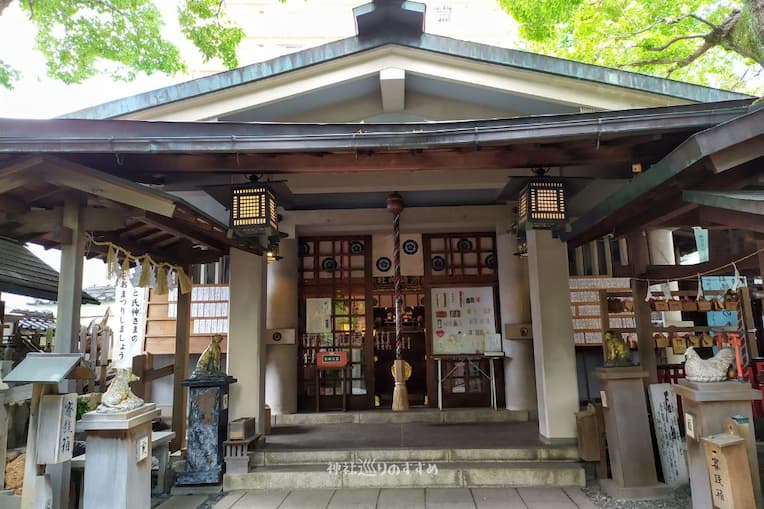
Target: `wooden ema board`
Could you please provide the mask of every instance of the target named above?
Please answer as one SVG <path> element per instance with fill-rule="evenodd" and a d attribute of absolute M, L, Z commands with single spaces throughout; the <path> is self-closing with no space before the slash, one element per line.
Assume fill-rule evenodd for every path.
<path fill-rule="evenodd" d="M 218 334 L 223 335 L 224 339 L 221 345 L 221 349 L 224 354 L 227 350 L 228 316 L 228 285 L 194 285 L 192 292 L 191 317 L 190 324 L 190 354 L 199 354 L 207 347 L 213 335 Z M 170 354 L 175 354 L 175 344 L 177 301 L 177 297 L 172 294 L 158 295 L 153 289 L 149 295 L 147 315 L 145 348 L 147 352 L 155 355 Z"/>
<path fill-rule="evenodd" d="M 571 310 L 574 334 L 574 341 L 577 346 L 584 345 L 601 345 L 605 326 L 605 319 L 607 319 L 607 328 L 613 329 L 630 330 L 636 327 L 634 311 L 618 313 L 607 313 L 607 308 L 603 308 L 600 295 L 600 291 L 617 292 L 630 292 L 630 280 L 626 278 L 618 278 L 607 276 L 571 276 L 569 282 L 571 299 Z M 626 339 L 627 334 L 622 334 Z"/>
<path fill-rule="evenodd" d="M 751 476 L 744 439 L 735 435 L 724 433 L 703 438 L 710 480 L 712 501 L 715 508 L 724 509 L 754 509 L 756 505 L 754 496 Z"/>

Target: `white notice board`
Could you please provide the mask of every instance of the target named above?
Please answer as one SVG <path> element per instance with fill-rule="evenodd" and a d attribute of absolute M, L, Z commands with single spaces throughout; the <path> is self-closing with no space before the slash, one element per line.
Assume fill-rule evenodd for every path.
<path fill-rule="evenodd" d="M 496 325 L 493 287 L 464 287 L 462 288 L 434 288 L 430 290 L 430 302 L 432 322 L 433 354 L 480 354 L 501 351 L 501 336 L 496 333 Z"/>

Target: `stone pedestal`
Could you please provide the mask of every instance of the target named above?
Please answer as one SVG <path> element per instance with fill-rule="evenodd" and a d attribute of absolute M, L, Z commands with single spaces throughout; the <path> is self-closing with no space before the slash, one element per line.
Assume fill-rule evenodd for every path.
<path fill-rule="evenodd" d="M 185 379 L 181 384 L 189 388 L 189 409 L 186 441 L 187 443 L 185 470 L 176 473 L 176 485 L 183 486 L 205 484 L 220 484 L 224 468 L 224 452 L 223 443 L 227 437 L 229 386 L 237 381 L 234 377 L 227 376 Z"/>
<path fill-rule="evenodd" d="M 761 393 L 752 389 L 748 384 L 734 381 L 710 383 L 699 383 L 682 380 L 674 386 L 674 392 L 681 397 L 686 427 L 686 438 L 693 509 L 711 509 L 713 505 L 709 475 L 702 437 L 725 432 L 727 418 L 740 414 L 753 423 L 751 401 L 763 398 Z M 754 491 L 757 495 L 757 507 L 761 507 L 760 493 L 761 489 L 756 451 L 749 449 L 749 459 L 752 458 L 752 476 Z M 753 437 L 747 437 L 752 445 L 756 443 Z"/>
<path fill-rule="evenodd" d="M 623 499 L 655 498 L 670 495 L 670 488 L 657 480 L 644 385 L 647 372 L 638 366 L 628 367 L 596 368 L 593 374 L 600 382 L 609 456 L 613 478 L 600 481 L 601 486 L 611 497 Z"/>
<path fill-rule="evenodd" d="M 110 414 L 86 413 L 77 424 L 77 430 L 86 432 L 87 439 L 86 444 L 83 509 L 98 509 L 106 507 L 117 509 L 142 509 L 151 506 L 151 450 L 152 420 L 160 414 L 155 404 L 151 403 L 130 411 Z"/>

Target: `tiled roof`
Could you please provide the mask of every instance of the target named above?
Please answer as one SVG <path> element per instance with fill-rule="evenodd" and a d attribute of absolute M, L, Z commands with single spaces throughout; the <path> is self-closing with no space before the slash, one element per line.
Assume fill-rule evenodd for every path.
<path fill-rule="evenodd" d="M 23 245 L 13 240 L 0 237 L 0 292 L 7 292 L 20 295 L 50 300 L 56 300 L 58 291 L 58 273 L 35 255 Z M 98 304 L 98 301 L 83 291 L 82 302 L 87 303 Z"/>

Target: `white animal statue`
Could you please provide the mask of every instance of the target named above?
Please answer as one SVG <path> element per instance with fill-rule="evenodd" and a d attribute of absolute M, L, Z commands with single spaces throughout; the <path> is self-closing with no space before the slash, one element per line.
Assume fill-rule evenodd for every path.
<path fill-rule="evenodd" d="M 734 360 L 735 354 L 733 348 L 722 348 L 714 357 L 707 359 L 701 359 L 693 347 L 688 347 L 685 353 L 685 375 L 687 380 L 694 382 L 718 382 L 728 380 L 727 374 L 730 366 Z"/>
<path fill-rule="evenodd" d="M 97 413 L 108 413 L 125 412 L 144 405 L 144 400 L 133 394 L 129 386 L 129 382 L 139 379 L 134 376 L 130 368 L 116 368 L 116 374 L 107 390 L 102 396 L 101 403 L 96 410 Z"/>

